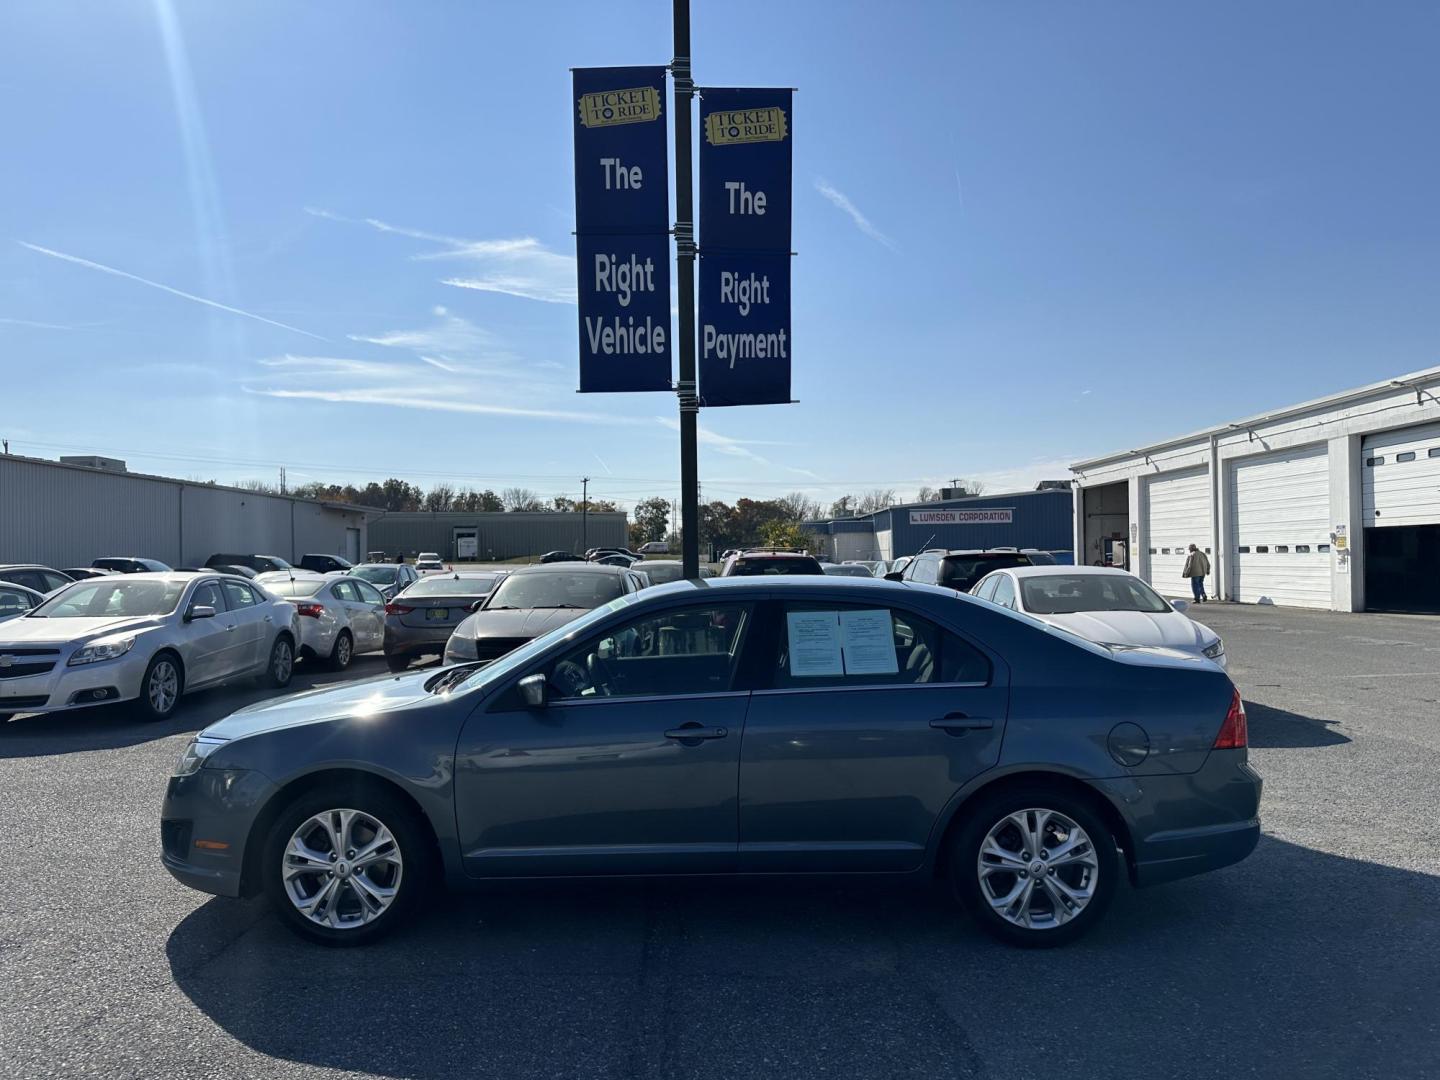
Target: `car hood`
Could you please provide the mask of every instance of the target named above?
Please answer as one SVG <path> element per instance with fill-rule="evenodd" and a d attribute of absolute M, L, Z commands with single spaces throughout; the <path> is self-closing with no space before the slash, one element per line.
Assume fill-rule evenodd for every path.
<path fill-rule="evenodd" d="M 560 608 L 541 608 L 512 610 L 482 610 L 467 617 L 456 629 L 454 633 L 473 638 L 534 638 L 585 614 L 590 609 Z"/>
<path fill-rule="evenodd" d="M 162 617 L 142 617 L 34 618 L 23 617 L 6 621 L 0 633 L 0 642 L 8 644 L 59 644 L 83 642 L 101 636 L 156 627 L 162 623 Z"/>
<path fill-rule="evenodd" d="M 425 689 L 426 683 L 437 674 L 433 671 L 420 671 L 396 676 L 384 675 L 339 686 L 302 692 L 261 702 L 241 709 L 205 729 L 201 734 L 207 737 L 231 740 L 262 732 L 310 723 L 389 712 L 420 702 L 434 702 L 434 696 Z"/>
<path fill-rule="evenodd" d="M 1200 649 L 1216 636 L 1206 628 L 1178 612 L 1153 613 L 1128 611 L 1098 611 L 1060 614 L 1043 614 L 1036 617 L 1098 643 L 1168 647 L 1183 650 Z"/>

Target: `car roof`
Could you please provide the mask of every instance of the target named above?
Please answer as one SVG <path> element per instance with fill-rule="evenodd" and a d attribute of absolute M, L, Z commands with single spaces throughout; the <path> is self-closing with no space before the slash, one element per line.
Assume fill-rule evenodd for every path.
<path fill-rule="evenodd" d="M 539 573 L 602 573 L 616 575 L 625 573 L 629 568 L 590 562 L 559 562 L 546 564 L 526 564 L 508 572 L 512 575 Z"/>
<path fill-rule="evenodd" d="M 1084 575 L 1133 577 L 1130 572 L 1117 567 L 1099 567 L 1079 565 L 1055 565 L 1046 564 L 1018 567 L 1008 567 L 1003 570 L 1016 576 L 1031 577 L 1062 575 L 1069 576 Z"/>
<path fill-rule="evenodd" d="M 163 581 L 188 582 L 202 576 L 210 577 L 216 580 L 242 580 L 210 569 L 199 569 L 194 571 L 174 570 L 159 572 L 145 572 L 120 575 L 113 578 L 107 578 L 103 580 L 119 583 L 134 581 Z"/>
<path fill-rule="evenodd" d="M 26 563 L 17 563 L 15 564 L 0 564 L 0 569 L 6 570 L 17 569 L 53 569 L 42 564 Z"/>

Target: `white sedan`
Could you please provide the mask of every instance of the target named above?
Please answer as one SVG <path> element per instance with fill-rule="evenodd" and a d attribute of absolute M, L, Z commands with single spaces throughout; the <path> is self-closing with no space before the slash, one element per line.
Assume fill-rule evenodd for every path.
<path fill-rule="evenodd" d="M 1098 643 L 1113 646 L 1161 646 L 1198 655 L 1225 667 L 1227 663 L 1222 640 L 1212 630 L 1185 614 L 1190 606 L 1184 600 L 1167 601 L 1136 576 L 1117 568 L 1054 565 L 1016 567 L 990 572 L 970 591 L 974 596 L 1024 613 Z"/>
<path fill-rule="evenodd" d="M 253 579 L 269 593 L 289 600 L 297 606 L 301 631 L 300 652 L 302 656 L 322 661 L 337 669 L 347 668 L 355 655 L 381 649 L 384 637 L 384 597 L 374 586 L 345 572 L 320 573 L 298 570 L 266 572 Z"/>

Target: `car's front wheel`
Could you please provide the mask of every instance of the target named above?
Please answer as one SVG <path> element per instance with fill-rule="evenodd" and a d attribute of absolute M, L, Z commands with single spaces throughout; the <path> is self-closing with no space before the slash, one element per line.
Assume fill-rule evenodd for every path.
<path fill-rule="evenodd" d="M 173 653 L 161 652 L 150 661 L 142 678 L 139 696 L 135 703 L 135 710 L 140 719 L 148 721 L 161 721 L 169 718 L 173 713 L 183 692 L 184 678 L 179 660 Z"/>
<path fill-rule="evenodd" d="M 1101 918 L 1115 891 L 1119 863 L 1114 838 L 1101 818 L 1084 799 L 1038 787 L 998 793 L 961 812 L 967 815 L 949 854 L 949 875 L 954 894 L 986 931 L 1001 940 L 1024 947 L 1047 947 L 1065 944 L 1084 934 Z"/>
<path fill-rule="evenodd" d="M 284 689 L 290 683 L 294 666 L 294 646 L 288 634 L 280 633 L 272 645 L 266 670 L 263 677 L 266 685 L 276 689 Z"/>
<path fill-rule="evenodd" d="M 284 923 L 303 937 L 332 947 L 369 943 L 402 923 L 419 902 L 430 872 L 430 850 L 422 824 L 402 801 L 382 791 L 336 785 L 300 796 L 281 812 L 270 831 L 263 850 L 263 886 Z"/>

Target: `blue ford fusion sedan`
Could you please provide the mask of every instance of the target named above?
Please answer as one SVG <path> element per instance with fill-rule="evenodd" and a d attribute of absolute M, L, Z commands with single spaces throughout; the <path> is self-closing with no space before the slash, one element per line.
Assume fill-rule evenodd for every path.
<path fill-rule="evenodd" d="M 459 888 L 502 879 L 616 875 L 859 872 L 940 879 L 988 932 L 1019 946 L 1056 945 L 1080 936 L 1102 916 L 1122 874 L 1143 887 L 1239 862 L 1257 845 L 1261 779 L 1248 765 L 1242 700 L 1225 672 L 1203 657 L 1156 647 L 1107 648 L 996 605 L 923 584 L 811 576 L 680 581 L 616 599 L 488 664 L 464 664 L 296 695 L 241 710 L 200 733 L 186 748 L 169 782 L 162 815 L 163 864 L 184 884 L 226 897 L 266 892 L 283 921 L 306 937 L 335 946 L 367 942 L 411 918 L 434 880 Z"/>

